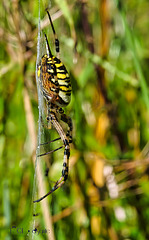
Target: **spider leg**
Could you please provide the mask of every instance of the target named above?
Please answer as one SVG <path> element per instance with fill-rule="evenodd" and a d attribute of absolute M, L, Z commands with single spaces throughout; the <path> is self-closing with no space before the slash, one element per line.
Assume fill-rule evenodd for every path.
<path fill-rule="evenodd" d="M 50 14 L 48 10 L 47 9 L 47 13 L 49 18 L 53 33 L 55 41 L 55 46 L 56 52 L 58 56 L 57 57 L 59 58 L 60 47 L 59 46 L 59 41 L 55 31 L 54 27 Z"/>
<path fill-rule="evenodd" d="M 72 132 L 73 128 L 72 119 L 68 116 L 66 114 L 62 113 L 61 116 L 61 120 L 66 123 L 68 124 L 68 130 L 66 136 L 68 137 L 69 141 L 69 143 L 72 143 Z"/>
<path fill-rule="evenodd" d="M 61 139 L 60 137 L 58 138 L 57 138 L 53 140 L 46 142 L 40 144 L 40 146 L 44 145 L 57 141 Z"/>
<path fill-rule="evenodd" d="M 39 157 L 44 156 L 52 153 L 55 152 L 60 149 L 64 147 L 65 146 L 60 146 L 60 147 L 45 153 L 38 155 L 36 156 Z"/>
<path fill-rule="evenodd" d="M 63 185 L 63 183 L 67 180 L 68 176 L 68 169 L 70 153 L 70 148 L 68 139 L 63 129 L 57 119 L 55 114 L 52 110 L 51 108 L 50 111 L 51 121 L 53 125 L 57 131 L 62 140 L 64 144 L 64 156 L 63 165 L 62 174 L 61 178 L 57 181 L 54 187 L 55 188 L 56 186 L 56 189 L 54 191 L 62 185 Z"/>
<path fill-rule="evenodd" d="M 53 56 L 48 42 L 47 35 L 44 33 L 45 38 L 46 42 L 47 53 L 48 57 L 51 57 L 52 59 Z"/>
<path fill-rule="evenodd" d="M 63 166 L 62 171 L 62 175 L 59 180 L 58 180 L 50 191 L 45 195 L 39 199 L 34 201 L 34 203 L 37 202 L 39 202 L 55 191 L 55 190 L 59 188 L 64 184 L 68 177 L 68 168 L 69 164 L 70 150 L 68 139 L 63 129 L 57 119 L 55 114 L 54 109 L 50 108 L 49 111 L 50 120 L 54 127 L 57 131 L 61 138 L 64 144 L 64 149 L 65 147 L 64 153 Z"/>

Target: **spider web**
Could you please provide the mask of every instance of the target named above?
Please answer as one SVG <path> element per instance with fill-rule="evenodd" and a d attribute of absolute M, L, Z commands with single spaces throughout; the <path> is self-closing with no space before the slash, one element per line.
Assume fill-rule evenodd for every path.
<path fill-rule="evenodd" d="M 46 190 L 43 178 L 43 170 L 42 161 L 37 156 L 40 154 L 41 150 L 40 144 L 44 141 L 44 129 L 42 121 L 42 119 L 45 119 L 45 108 L 43 96 L 40 90 L 39 83 L 38 74 L 38 65 L 43 54 L 45 54 L 45 45 L 43 45 L 43 35 L 41 31 L 41 20 L 40 16 L 41 8 L 41 2 L 42 1 L 38 0 L 38 29 L 37 46 L 37 50 L 36 71 L 36 79 L 38 98 L 38 104 L 39 114 L 38 127 L 37 144 L 36 155 L 35 166 L 35 170 L 33 184 L 32 198 L 31 207 L 32 210 L 31 213 L 32 214 L 30 224 L 30 230 L 27 235 L 28 239 L 36 239 L 38 232 L 42 229 L 37 229 L 37 235 L 36 232 L 36 222 L 40 223 L 39 222 L 41 216 L 40 212 L 43 212 L 42 213 L 44 219 L 45 225 L 45 231 L 47 230 L 46 238 L 52 240 L 54 240 L 54 234 L 53 234 L 51 218 L 48 203 L 46 198 L 43 202 L 39 203 L 33 203 L 33 200 L 37 199 L 37 191 L 39 192 L 39 196 L 45 195 L 46 194 Z M 41 211 L 40 210 L 40 205 L 41 203 Z"/>

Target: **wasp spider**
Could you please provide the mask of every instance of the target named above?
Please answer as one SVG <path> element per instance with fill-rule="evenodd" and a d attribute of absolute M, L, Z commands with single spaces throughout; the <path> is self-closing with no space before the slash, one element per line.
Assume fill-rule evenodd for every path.
<path fill-rule="evenodd" d="M 70 117 L 65 114 L 62 108 L 68 105 L 70 101 L 71 97 L 71 89 L 72 91 L 69 75 L 64 65 L 58 57 L 59 53 L 59 41 L 56 34 L 52 21 L 51 17 L 48 11 L 47 12 L 52 29 L 54 35 L 55 41 L 55 46 L 57 57 L 52 54 L 48 41 L 46 34 L 45 33 L 45 38 L 47 50 L 47 54 L 42 57 L 40 62 L 38 66 L 38 76 L 39 80 L 40 88 L 44 97 L 46 101 L 48 114 L 47 119 L 48 123 L 50 121 L 58 133 L 60 138 L 63 142 L 64 146 L 64 156 L 63 163 L 62 174 L 59 180 L 55 184 L 51 190 L 44 196 L 39 199 L 33 202 L 39 202 L 64 184 L 68 177 L 68 170 L 70 151 L 70 145 L 69 145 L 72 141 L 72 121 Z M 68 124 L 68 128 L 67 134 L 63 129 L 60 123 L 59 119 Z M 56 149 L 50 152 L 56 151 L 62 147 Z M 41 156 L 48 154 L 48 153 L 38 155 Z M 54 141 L 58 139 L 52 140 Z"/>

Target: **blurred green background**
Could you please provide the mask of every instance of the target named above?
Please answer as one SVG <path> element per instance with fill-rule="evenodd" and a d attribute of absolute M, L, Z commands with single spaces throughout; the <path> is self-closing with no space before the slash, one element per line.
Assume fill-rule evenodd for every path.
<path fill-rule="evenodd" d="M 70 74 L 73 89 L 71 102 L 65 111 L 72 118 L 74 127 L 73 134 L 73 143 L 71 144 L 70 171 L 68 180 L 63 187 L 55 192 L 40 203 L 33 204 L 32 200 L 40 196 L 43 185 L 48 193 L 54 182 L 60 177 L 63 158 L 63 150 L 52 155 L 41 158 L 39 168 L 40 174 L 35 178 L 34 174 L 35 170 L 34 166 L 38 133 L 38 101 L 36 81 L 36 69 L 39 1 L 19 0 L 8 1 L 2 0 L 0 4 L 0 188 L 0 237 L 7 240 L 12 239 L 51 239 L 112 240 L 122 239 L 133 240 L 149 240 L 149 192 L 148 188 L 149 168 L 149 96 L 148 92 L 149 60 L 149 0 L 127 0 L 123 1 L 113 0 L 62 0 L 40 1 L 41 30 L 47 33 L 50 45 L 54 54 L 54 40 L 45 9 L 48 7 L 60 42 L 60 55 Z M 45 129 L 41 132 L 45 142 L 57 136 L 54 130 Z M 56 141 L 50 148 L 56 148 L 62 144 Z M 51 151 L 47 145 L 42 151 Z M 41 39 L 40 48 L 44 45 L 44 39 Z M 40 183 L 39 176 L 43 179 Z"/>

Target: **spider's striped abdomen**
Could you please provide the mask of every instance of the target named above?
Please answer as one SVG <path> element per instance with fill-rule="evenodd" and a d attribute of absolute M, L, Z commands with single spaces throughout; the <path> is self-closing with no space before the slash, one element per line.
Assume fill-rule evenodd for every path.
<path fill-rule="evenodd" d="M 57 57 L 53 56 L 54 57 L 49 57 L 45 54 L 42 58 L 38 68 L 38 76 L 40 79 L 40 83 L 41 89 L 45 97 L 48 101 L 57 105 L 61 107 L 66 105 L 69 104 L 71 97 L 71 84 L 68 72 L 67 72 L 66 68 L 62 62 Z"/>

